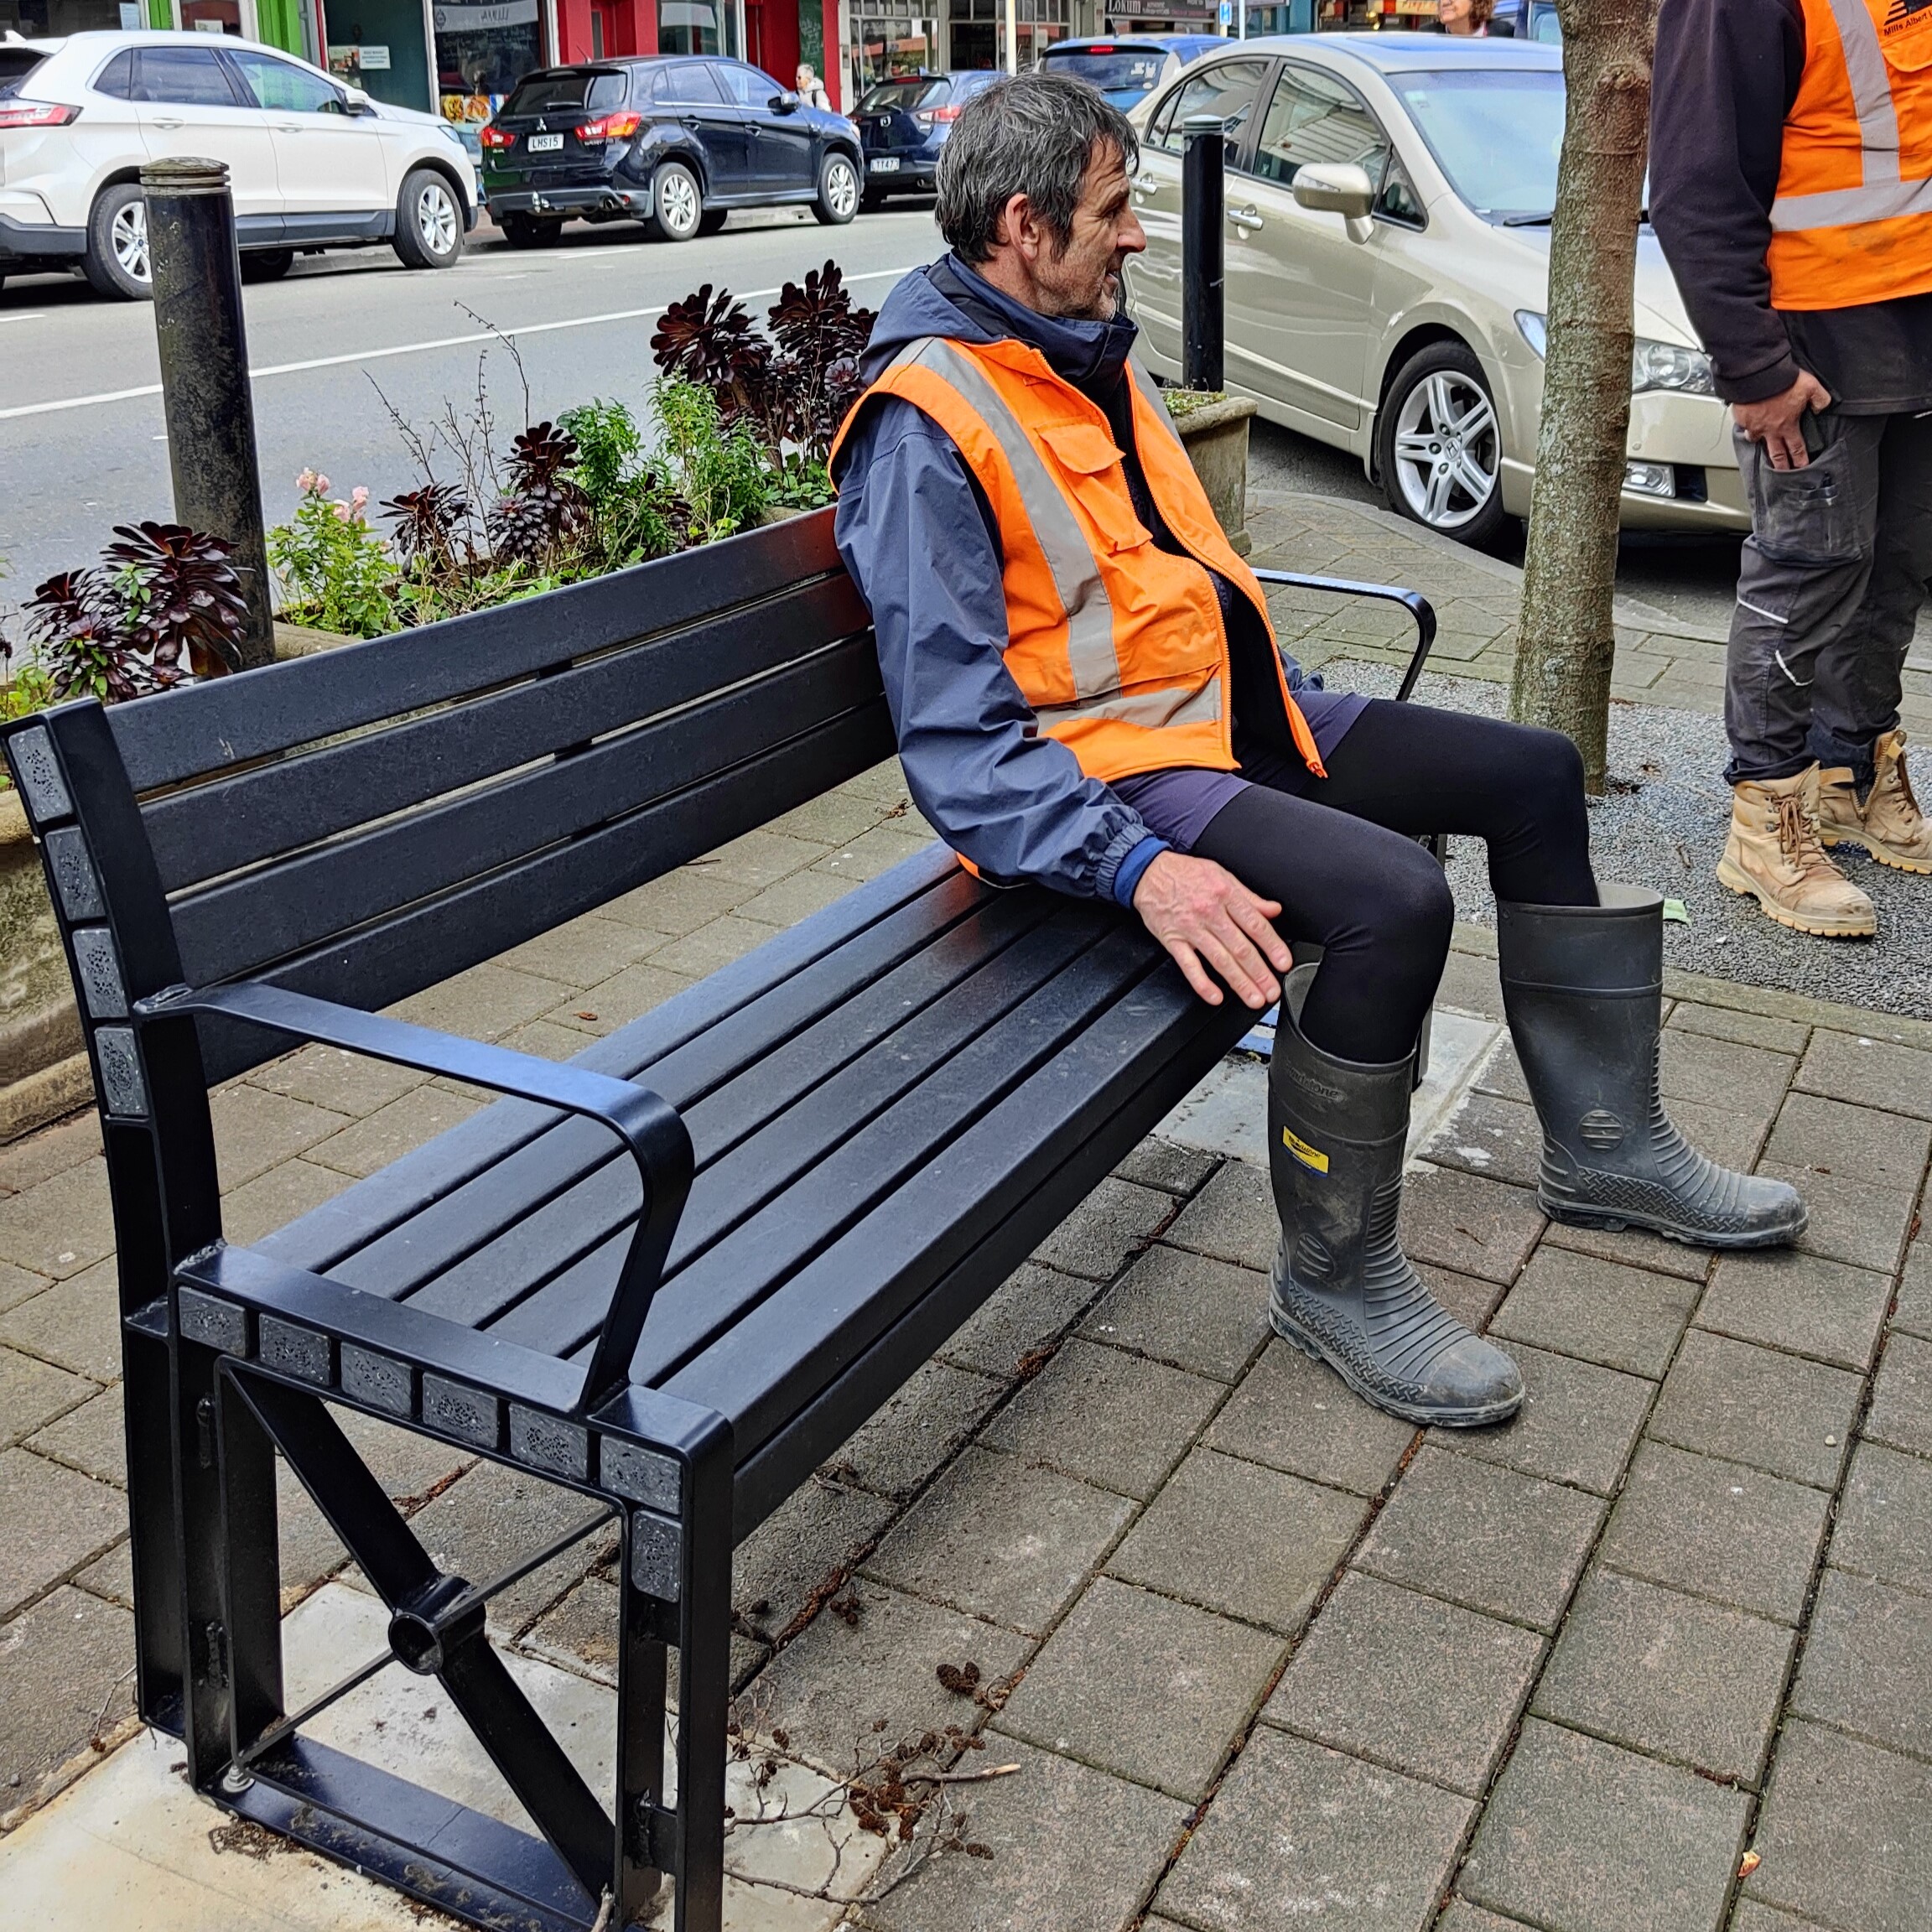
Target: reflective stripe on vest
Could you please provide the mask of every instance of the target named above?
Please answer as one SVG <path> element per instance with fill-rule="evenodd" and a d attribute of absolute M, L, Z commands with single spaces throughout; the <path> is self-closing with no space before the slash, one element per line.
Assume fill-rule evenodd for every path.
<path fill-rule="evenodd" d="M 1112 610 L 1092 553 L 1063 497 L 1021 425 L 972 360 L 943 339 L 929 338 L 911 343 L 890 366 L 893 369 L 922 364 L 963 393 L 995 437 L 1011 468 L 1067 620 L 1069 661 L 1077 696 L 1083 699 L 1117 691 L 1122 679 L 1114 647 Z M 1077 707 L 1067 707 L 1067 715 L 1078 715 Z"/>
<path fill-rule="evenodd" d="M 1932 6 L 1903 0 L 1801 0 L 1806 29 L 1806 65 L 1785 125 L 1779 187 L 1770 215 L 1773 236 L 1768 256 L 1774 308 L 1800 311 L 1850 306 L 1932 290 Z"/>

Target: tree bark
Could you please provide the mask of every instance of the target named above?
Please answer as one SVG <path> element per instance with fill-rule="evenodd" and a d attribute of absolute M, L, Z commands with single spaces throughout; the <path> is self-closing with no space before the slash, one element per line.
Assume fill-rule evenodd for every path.
<path fill-rule="evenodd" d="M 1654 0 L 1557 0 L 1567 86 L 1566 115 L 1551 234 L 1545 382 L 1511 704 L 1514 719 L 1566 731 L 1583 754 L 1587 790 L 1602 792 L 1614 634 L 1613 613 L 1619 506 L 1629 418 L 1636 243 L 1646 158 L 1654 18 Z"/>

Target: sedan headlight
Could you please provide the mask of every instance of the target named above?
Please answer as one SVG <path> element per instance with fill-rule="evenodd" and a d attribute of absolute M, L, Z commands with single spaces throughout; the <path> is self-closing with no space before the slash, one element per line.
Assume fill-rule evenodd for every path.
<path fill-rule="evenodd" d="M 1639 337 L 1634 343 L 1632 367 L 1632 392 L 1661 391 L 1702 395 L 1715 394 L 1710 358 L 1700 350 Z M 1547 321 L 1540 312 L 1517 311 L 1514 318 L 1525 341 L 1540 358 L 1547 351 Z"/>
<path fill-rule="evenodd" d="M 1701 350 L 1639 338 L 1633 345 L 1632 383 L 1633 394 L 1649 391 L 1666 391 L 1710 396 L 1715 393 L 1711 361 Z"/>

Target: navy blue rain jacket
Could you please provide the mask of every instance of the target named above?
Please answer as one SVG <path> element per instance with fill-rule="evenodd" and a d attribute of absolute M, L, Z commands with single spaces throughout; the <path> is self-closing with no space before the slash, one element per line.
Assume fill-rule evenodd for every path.
<path fill-rule="evenodd" d="M 912 801 L 943 839 L 995 880 L 1035 880 L 1073 896 L 1130 900 L 1140 874 L 1164 845 L 1105 784 L 1083 775 L 1072 751 L 1039 733 L 1034 714 L 1003 661 L 1008 638 L 998 526 L 959 449 L 937 423 L 901 397 L 870 398 L 839 453 L 836 542 L 873 615 L 884 683 Z M 1045 318 L 1010 300 L 951 259 L 906 277 L 886 299 L 860 369 L 873 382 L 910 341 L 929 335 L 979 344 L 1015 335 L 1041 349 L 1057 372 L 1077 382 L 1122 366 L 1136 330 L 1124 316 L 1104 324 Z M 969 313 L 935 284 L 934 275 L 973 295 Z"/>

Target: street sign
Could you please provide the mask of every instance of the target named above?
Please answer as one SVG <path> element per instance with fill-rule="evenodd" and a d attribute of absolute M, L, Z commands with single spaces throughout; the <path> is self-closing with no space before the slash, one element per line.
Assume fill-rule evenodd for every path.
<path fill-rule="evenodd" d="M 1218 23 L 1224 31 L 1233 23 L 1233 0 L 1219 0 L 1218 14 Z"/>

